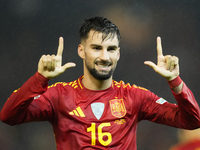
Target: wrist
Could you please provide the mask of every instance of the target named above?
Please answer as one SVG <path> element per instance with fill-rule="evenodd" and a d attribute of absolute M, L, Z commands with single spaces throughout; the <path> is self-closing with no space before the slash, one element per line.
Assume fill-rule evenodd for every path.
<path fill-rule="evenodd" d="M 49 79 L 45 77 L 37 71 L 36 74 L 36 78 L 40 81 L 42 86 L 44 86 L 48 83 Z"/>
<path fill-rule="evenodd" d="M 168 82 L 168 83 L 170 87 L 170 88 L 174 88 L 178 86 L 183 82 L 181 78 L 179 77 L 181 76 L 177 76 L 177 77 L 169 81 Z"/>

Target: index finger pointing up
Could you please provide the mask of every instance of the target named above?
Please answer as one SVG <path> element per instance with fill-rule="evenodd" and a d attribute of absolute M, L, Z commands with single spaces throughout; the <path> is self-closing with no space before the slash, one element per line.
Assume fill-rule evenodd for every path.
<path fill-rule="evenodd" d="M 163 55 L 162 50 L 161 38 L 158 36 L 157 39 L 157 55 L 159 56 Z"/>
<path fill-rule="evenodd" d="M 57 54 L 57 56 L 62 56 L 64 45 L 64 41 L 63 37 L 60 37 L 59 40 L 59 44 Z"/>

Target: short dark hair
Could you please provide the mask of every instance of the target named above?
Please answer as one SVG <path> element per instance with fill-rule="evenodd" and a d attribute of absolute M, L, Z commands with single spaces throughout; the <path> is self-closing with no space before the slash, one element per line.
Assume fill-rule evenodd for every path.
<path fill-rule="evenodd" d="M 81 40 L 84 40 L 88 38 L 88 32 L 89 34 L 90 30 L 94 30 L 96 32 L 101 32 L 102 34 L 102 41 L 104 41 L 109 35 L 110 37 L 108 38 L 114 38 L 114 37 L 116 34 L 119 42 L 121 38 L 119 30 L 117 26 L 109 20 L 108 19 L 103 17 L 100 17 L 96 16 L 98 17 L 89 18 L 84 20 L 81 26 L 79 31 L 79 35 Z"/>

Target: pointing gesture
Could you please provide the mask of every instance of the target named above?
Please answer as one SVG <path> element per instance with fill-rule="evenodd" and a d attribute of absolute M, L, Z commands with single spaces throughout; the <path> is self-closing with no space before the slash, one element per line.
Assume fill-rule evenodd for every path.
<path fill-rule="evenodd" d="M 57 55 L 43 55 L 40 59 L 38 65 L 38 72 L 44 76 L 45 77 L 49 79 L 53 78 L 61 74 L 67 69 L 73 67 L 75 67 L 75 63 L 66 63 L 66 64 L 62 66 L 62 55 L 64 46 L 62 45 L 64 45 L 64 41 L 62 37 L 60 37 L 59 40 L 59 44 L 57 52 Z"/>
<path fill-rule="evenodd" d="M 157 37 L 157 65 L 151 61 L 145 61 L 144 64 L 148 65 L 154 69 L 155 71 L 156 72 L 167 79 L 168 81 L 172 80 L 178 76 L 179 74 L 179 69 L 178 58 L 175 56 L 168 55 L 164 56 L 163 55 L 161 42 L 161 38 L 159 37 Z"/>

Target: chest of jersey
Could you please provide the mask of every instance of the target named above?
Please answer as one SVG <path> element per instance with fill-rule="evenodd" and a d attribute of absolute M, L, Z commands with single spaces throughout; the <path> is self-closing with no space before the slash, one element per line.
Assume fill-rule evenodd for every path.
<path fill-rule="evenodd" d="M 136 129 L 137 119 L 137 113 L 133 114 L 133 110 L 136 110 L 131 102 L 130 97 L 126 96 L 126 95 L 116 91 L 109 91 L 111 92 L 91 93 L 81 93 L 71 92 L 66 94 L 62 94 L 62 100 L 60 100 L 58 118 L 58 122 L 56 132 L 59 132 L 59 135 L 62 135 L 62 140 L 69 140 L 71 145 L 78 145 L 83 142 L 86 147 L 105 147 L 119 144 L 123 141 L 126 141 L 130 134 L 134 134 Z M 134 139 L 132 135 L 131 141 Z"/>

